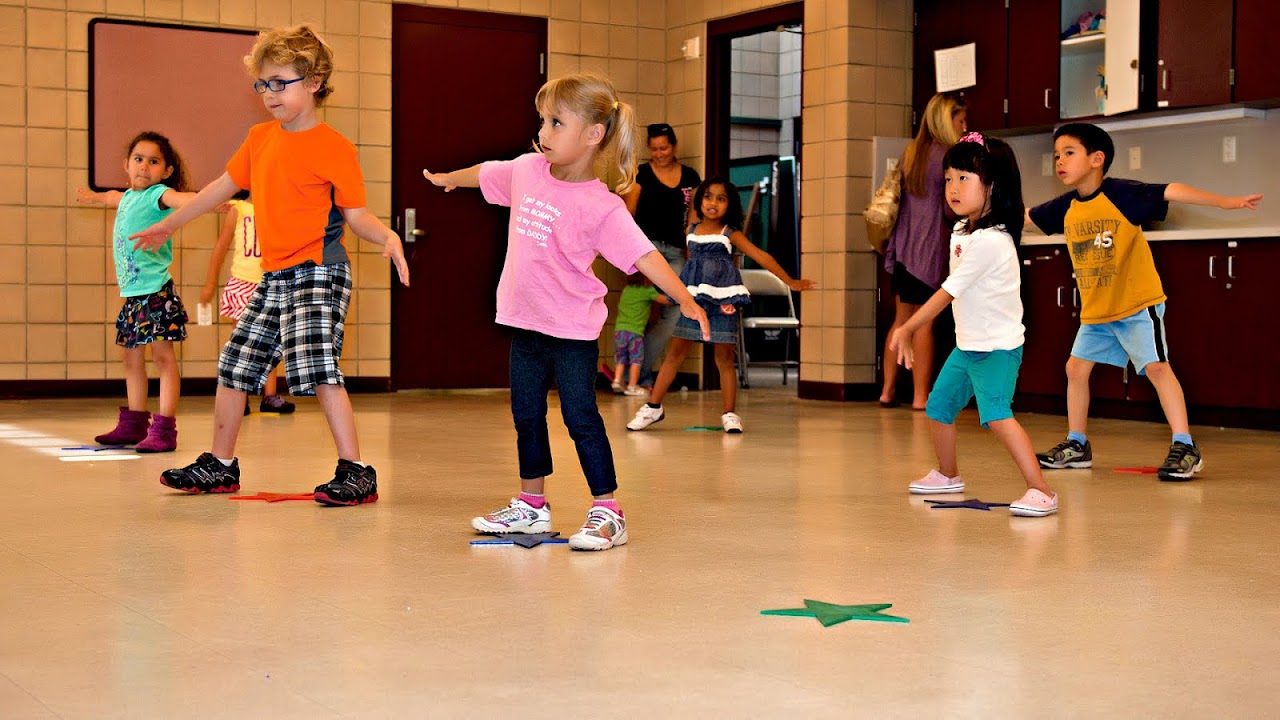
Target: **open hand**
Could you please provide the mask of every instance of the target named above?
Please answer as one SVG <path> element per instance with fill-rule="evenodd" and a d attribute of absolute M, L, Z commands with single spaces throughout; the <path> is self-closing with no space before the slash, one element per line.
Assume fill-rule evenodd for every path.
<path fill-rule="evenodd" d="M 385 258 L 390 258 L 398 274 L 400 280 L 403 285 L 407 287 L 410 285 L 409 278 L 409 269 L 404 254 L 403 245 L 400 238 L 397 234 L 392 233 L 385 243 L 382 255 Z"/>
<path fill-rule="evenodd" d="M 697 322 L 702 332 L 702 337 L 705 342 L 710 342 L 711 335 L 708 318 L 704 310 L 696 301 L 691 300 L 680 305 L 681 313 L 686 317 Z"/>
<path fill-rule="evenodd" d="M 890 352 L 897 352 L 896 362 L 908 369 L 912 369 L 913 363 L 912 333 L 908 333 L 901 327 L 891 333 L 889 344 L 889 348 Z"/>
<path fill-rule="evenodd" d="M 435 186 L 444 188 L 446 193 L 456 189 L 457 185 L 449 179 L 449 173 L 431 173 L 429 170 L 423 169 L 423 176 Z"/>
<path fill-rule="evenodd" d="M 1221 209 L 1248 209 L 1255 210 L 1262 199 L 1262 194 L 1250 194 L 1252 195 L 1226 197 L 1220 205 Z"/>
<path fill-rule="evenodd" d="M 134 250 L 154 251 L 162 245 L 171 237 L 173 233 L 162 220 L 143 230 L 130 236 L 129 239 L 134 240 Z"/>
<path fill-rule="evenodd" d="M 802 279 L 794 279 L 789 282 L 788 286 L 791 290 L 799 292 L 800 291 L 811 290 L 817 288 L 817 284 L 814 280 L 800 278 Z"/>

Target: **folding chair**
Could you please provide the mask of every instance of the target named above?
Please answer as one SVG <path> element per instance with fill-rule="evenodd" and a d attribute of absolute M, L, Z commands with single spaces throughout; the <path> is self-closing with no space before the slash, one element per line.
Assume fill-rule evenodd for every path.
<path fill-rule="evenodd" d="M 748 365 L 782 367 L 783 384 L 787 384 L 787 370 L 791 367 L 799 367 L 799 360 L 790 360 L 791 332 L 796 334 L 798 346 L 798 334 L 800 323 L 796 313 L 791 289 L 773 274 L 765 270 L 741 270 L 743 283 L 752 297 L 785 296 L 787 300 L 788 316 L 755 316 L 744 313 L 739 325 L 737 344 L 739 382 L 741 388 L 749 388 Z M 784 354 L 782 361 L 752 362 L 746 353 L 745 334 L 747 330 L 779 330 L 784 336 Z"/>

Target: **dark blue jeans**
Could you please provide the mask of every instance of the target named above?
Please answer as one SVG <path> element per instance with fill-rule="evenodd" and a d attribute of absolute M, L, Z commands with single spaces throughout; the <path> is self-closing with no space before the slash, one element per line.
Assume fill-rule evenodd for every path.
<path fill-rule="evenodd" d="M 547 396 L 553 386 L 558 388 L 563 419 L 576 448 L 583 471 L 593 497 L 611 493 L 618 489 L 612 452 L 603 421 L 596 404 L 595 379 L 600 352 L 595 341 L 559 339 L 533 331 L 517 329 L 512 340 L 510 359 L 511 405 L 517 436 L 517 444 L 521 479 L 531 479 L 552 475 L 553 469 L 547 422 Z"/>

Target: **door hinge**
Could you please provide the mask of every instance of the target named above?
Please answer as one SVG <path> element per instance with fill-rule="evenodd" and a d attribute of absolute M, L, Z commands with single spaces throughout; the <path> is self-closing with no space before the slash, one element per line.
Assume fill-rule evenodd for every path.
<path fill-rule="evenodd" d="M 539 74 L 545 74 L 545 53 L 539 53 Z"/>
<path fill-rule="evenodd" d="M 1233 87 L 1236 83 L 1235 76 L 1235 69 L 1230 67 L 1229 72 L 1229 85 Z"/>
<path fill-rule="evenodd" d="M 1009 109 L 1009 102 L 1007 98 L 1006 97 L 1003 101 L 1003 112 L 1008 115 Z"/>

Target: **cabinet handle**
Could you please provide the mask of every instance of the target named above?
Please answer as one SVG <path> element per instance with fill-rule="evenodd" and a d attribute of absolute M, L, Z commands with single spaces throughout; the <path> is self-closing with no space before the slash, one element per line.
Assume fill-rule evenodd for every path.
<path fill-rule="evenodd" d="M 1216 256 L 1209 256 L 1209 277 L 1212 279 L 1216 279 L 1215 268 L 1215 264 Z"/>
<path fill-rule="evenodd" d="M 1227 277 L 1230 279 L 1235 279 L 1233 266 L 1234 256 L 1229 255 L 1227 259 L 1228 266 L 1227 269 Z"/>
<path fill-rule="evenodd" d="M 1072 287 L 1072 305 L 1077 308 L 1079 307 L 1078 292 L 1078 288 Z"/>
<path fill-rule="evenodd" d="M 1167 69 L 1162 70 L 1162 81 L 1161 79 L 1162 90 L 1168 91 L 1168 76 L 1169 74 Z"/>
<path fill-rule="evenodd" d="M 1044 91 L 1044 107 L 1047 109 L 1052 109 L 1050 103 L 1049 96 L 1052 88 L 1046 88 Z"/>
<path fill-rule="evenodd" d="M 1060 308 L 1064 307 L 1062 299 L 1062 292 L 1064 288 L 1061 286 L 1057 286 L 1057 306 Z"/>

